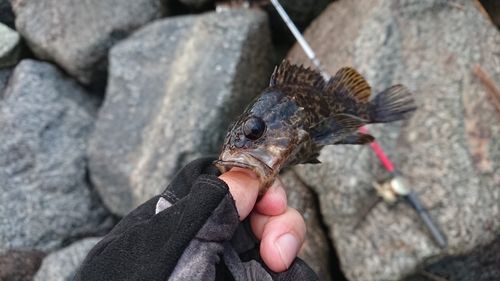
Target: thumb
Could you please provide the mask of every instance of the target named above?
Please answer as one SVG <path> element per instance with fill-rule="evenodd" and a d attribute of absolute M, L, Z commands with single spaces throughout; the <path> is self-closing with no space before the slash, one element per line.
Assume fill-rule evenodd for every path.
<path fill-rule="evenodd" d="M 249 214 L 255 205 L 259 190 L 260 184 L 256 174 L 252 170 L 235 167 L 218 177 L 225 182 L 229 187 L 230 192 L 234 199 L 239 216 L 241 220 L 245 219 Z"/>

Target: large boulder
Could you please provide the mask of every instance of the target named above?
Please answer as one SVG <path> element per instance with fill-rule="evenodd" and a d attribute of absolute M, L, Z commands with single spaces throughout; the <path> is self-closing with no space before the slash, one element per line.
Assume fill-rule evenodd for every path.
<path fill-rule="evenodd" d="M 361 0 L 335 2 L 304 32 L 306 37 L 329 73 L 333 74 L 344 65 L 354 67 L 367 79 L 376 93 L 391 85 L 401 83 L 407 86 L 413 93 L 419 108 L 410 120 L 392 124 L 374 125 L 368 128 L 410 182 L 412 187 L 448 241 L 448 247 L 442 249 L 437 245 L 417 214 L 407 205 L 401 204 L 391 207 L 384 203 L 378 204 L 356 230 L 352 228 L 376 197 L 372 182 L 389 177 L 368 146 L 331 146 L 324 149 L 320 158 L 323 164 L 297 166 L 295 170 L 318 194 L 322 214 L 336 248 L 345 276 L 351 280 L 397 280 L 431 263 L 478 249 L 479 245 L 491 243 L 500 231 L 500 174 L 500 116 L 489 99 L 485 87 L 473 72 L 475 64 L 481 65 L 495 81 L 500 81 L 498 52 L 500 33 L 477 9 L 472 1 L 453 1 L 463 7 L 450 6 L 446 0 L 411 1 Z M 298 45 L 289 54 L 293 62 L 311 64 Z M 452 281 L 454 267 L 447 267 L 447 271 L 439 271 L 439 276 Z M 461 263 L 462 269 L 474 268 L 477 263 Z"/>
<path fill-rule="evenodd" d="M 83 235 L 101 234 L 111 227 L 107 212 L 86 180 L 86 148 L 88 138 L 94 127 L 96 112 L 99 101 L 84 91 L 76 82 L 66 77 L 55 67 L 49 64 L 24 59 L 15 69 L 0 105 L 0 256 L 9 250 L 37 250 L 47 252 L 58 249 L 65 244 Z"/>
<path fill-rule="evenodd" d="M 106 80 L 106 73 L 108 64 L 107 56 L 109 48 L 118 41 L 124 38 L 134 30 L 151 21 L 160 17 L 166 13 L 165 1 L 157 0 L 104 0 L 41 1 L 35 0 L 9 0 L 16 15 L 16 28 L 26 41 L 33 52 L 40 59 L 54 62 L 60 66 L 79 81 L 84 84 L 103 84 Z"/>
<path fill-rule="evenodd" d="M 81 264 L 89 252 L 102 238 L 92 237 L 90 238 L 86 238 L 76 242 L 60 250 L 53 252 L 44 258 L 40 268 L 34 277 L 32 281 L 72 281 Z"/>
<path fill-rule="evenodd" d="M 269 65 L 270 39 L 266 14 L 260 11 L 242 9 L 219 13 L 207 13 L 203 15 L 175 17 L 156 22 L 138 31 L 125 40 L 113 47 L 110 53 L 110 75 L 106 95 L 89 148 L 91 177 L 105 203 L 113 213 L 123 216 L 140 204 L 163 190 L 178 170 L 191 160 L 202 155 L 218 152 L 229 123 L 267 84 L 273 68 Z"/>

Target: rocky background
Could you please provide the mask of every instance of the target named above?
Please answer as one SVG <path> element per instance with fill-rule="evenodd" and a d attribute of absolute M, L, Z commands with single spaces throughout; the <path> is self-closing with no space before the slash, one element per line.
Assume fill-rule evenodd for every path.
<path fill-rule="evenodd" d="M 311 64 L 268 1 L 220 2 L 201 0 L 74 0 L 68 1 L 0 0 L 0 280 L 70 280 L 88 251 L 125 215 L 148 198 L 161 192 L 179 169 L 192 160 L 203 155 L 217 153 L 228 125 L 267 84 L 274 66 L 287 56 L 294 63 Z M 284 171 L 282 176 L 287 187 L 290 204 L 302 213 L 308 226 L 308 236 L 300 255 L 325 280 L 500 280 L 500 110 L 494 103 L 495 89 L 477 74 L 478 67 L 494 81 L 500 82 L 500 33 L 500 6 L 496 1 L 392 0 L 281 0 L 282 4 L 305 35 L 328 72 L 332 74 L 342 66 L 355 67 L 377 92 L 392 84 L 403 83 L 413 91 L 419 110 L 408 120 L 392 124 L 370 126 L 370 131 L 405 175 L 447 240 L 448 246 L 443 249 L 438 246 L 414 211 L 405 204 L 377 204 L 356 229 L 356 224 L 377 197 L 371 183 L 389 177 L 369 147 L 339 146 L 325 148 L 320 158 L 323 164 L 298 166 Z"/>

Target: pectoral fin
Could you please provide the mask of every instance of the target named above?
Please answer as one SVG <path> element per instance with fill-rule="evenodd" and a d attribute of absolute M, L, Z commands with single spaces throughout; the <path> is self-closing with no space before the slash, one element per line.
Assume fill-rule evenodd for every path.
<path fill-rule="evenodd" d="M 352 115 L 344 114 L 340 114 L 327 118 L 316 124 L 310 128 L 311 136 L 313 138 L 315 145 L 320 146 L 335 144 L 341 141 L 358 130 L 358 128 L 366 124 L 367 121 Z"/>
<path fill-rule="evenodd" d="M 318 159 L 319 153 L 316 153 L 312 155 L 305 161 L 303 163 L 313 164 L 317 164 L 321 163 Z"/>
<path fill-rule="evenodd" d="M 356 133 L 346 136 L 345 138 L 335 143 L 336 144 L 361 144 L 361 145 L 370 143 L 374 141 L 375 139 L 374 137 L 368 134 L 360 133 L 362 132 L 356 132 Z"/>

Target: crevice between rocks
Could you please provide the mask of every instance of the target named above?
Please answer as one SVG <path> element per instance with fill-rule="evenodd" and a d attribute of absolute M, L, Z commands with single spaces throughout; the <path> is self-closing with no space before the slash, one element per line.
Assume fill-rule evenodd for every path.
<path fill-rule="evenodd" d="M 87 184 L 90 193 L 89 195 L 91 202 L 91 209 L 94 213 L 93 214 L 97 223 L 97 227 L 93 228 L 87 229 L 81 233 L 67 238 L 62 241 L 62 248 L 66 247 L 77 241 L 81 240 L 85 238 L 94 237 L 100 237 L 104 236 L 111 231 L 111 230 L 122 218 L 113 214 L 105 205 L 92 182 L 90 178 L 90 172 L 88 166 L 85 169 L 85 181 Z"/>
<path fill-rule="evenodd" d="M 315 208 L 316 208 L 318 222 L 328 242 L 328 249 L 330 261 L 332 265 L 330 269 L 331 277 L 332 275 L 333 280 L 340 281 L 347 281 L 347 280 L 341 269 L 337 251 L 333 245 L 335 245 L 329 234 L 330 233 L 329 229 L 324 222 L 322 213 L 321 213 L 319 205 L 319 200 L 318 196 L 311 188 L 307 187 L 311 192 Z"/>
<path fill-rule="evenodd" d="M 430 260 L 428 265 L 423 265 L 419 266 L 416 272 L 401 279 L 403 281 L 437 280 L 437 278 L 442 278 L 441 280 L 500 280 L 500 237 L 497 232 L 497 237 L 492 242 L 476 248 L 466 253 L 459 255 L 445 257 L 437 261 Z M 436 278 L 429 277 L 434 275 Z"/>
<path fill-rule="evenodd" d="M 328 242 L 329 263 L 330 265 L 329 270 L 332 280 L 339 281 L 347 281 L 347 279 L 343 273 L 341 268 L 340 263 L 337 252 L 334 246 L 334 242 L 329 234 L 330 230 L 328 226 L 324 223 L 323 213 L 322 215 L 320 205 L 318 194 L 294 171 L 295 178 L 302 183 L 304 187 L 308 189 L 311 195 L 313 205 L 316 213 L 319 226 L 325 237 Z"/>

